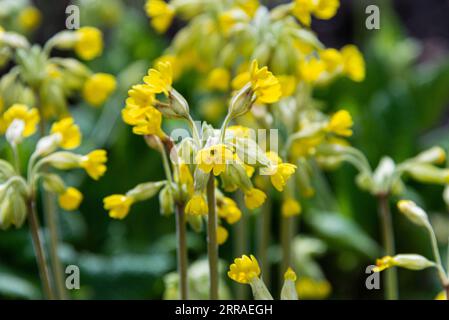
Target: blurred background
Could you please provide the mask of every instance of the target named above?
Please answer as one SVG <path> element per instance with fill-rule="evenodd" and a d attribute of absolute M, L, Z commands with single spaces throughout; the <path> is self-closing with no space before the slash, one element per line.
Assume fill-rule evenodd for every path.
<path fill-rule="evenodd" d="M 152 29 L 143 9 L 144 1 L 107 0 L 52 1 L 41 0 L 32 2 L 43 13 L 40 27 L 29 36 L 33 42 L 42 44 L 55 33 L 65 28 L 65 8 L 72 3 L 81 7 L 81 25 L 95 25 L 104 31 L 105 47 L 103 55 L 89 64 L 93 70 L 111 73 L 118 77 L 119 87 L 114 96 L 100 110 L 85 106 L 76 99 L 72 102 L 72 113 L 82 128 L 85 139 L 82 150 L 97 147 L 108 149 L 108 171 L 100 181 L 94 182 L 78 172 L 66 173 L 66 180 L 83 190 L 85 198 L 78 212 L 60 212 L 59 219 L 62 238 L 61 253 L 63 263 L 79 265 L 81 272 L 81 289 L 69 292 L 74 299 L 160 299 L 165 295 L 164 276 L 176 269 L 175 217 L 160 216 L 157 199 L 136 204 L 127 218 L 122 221 L 111 220 L 102 206 L 102 199 L 109 194 L 125 192 L 140 182 L 163 179 L 161 163 L 158 154 L 152 150 L 121 121 L 120 114 L 129 87 L 140 80 L 154 60 L 161 54 L 183 22 L 177 20 L 166 35 L 158 35 Z M 449 0 L 415 0 L 371 1 L 342 0 L 337 16 L 328 21 L 313 21 L 313 28 L 326 46 L 339 48 L 348 43 L 357 44 L 364 53 L 367 69 L 366 80 L 360 84 L 341 78 L 315 94 L 330 111 L 345 108 L 353 114 L 355 126 L 351 143 L 366 154 L 372 166 L 376 167 L 382 155 L 389 155 L 396 161 L 401 161 L 430 146 L 439 145 L 449 151 Z M 379 256 L 379 226 L 375 199 L 357 188 L 354 181 L 356 171 L 349 164 L 322 177 L 328 194 L 320 195 L 334 198 L 340 210 L 334 214 L 345 219 L 336 221 L 322 221 L 305 207 L 299 233 L 316 237 L 325 248 L 316 258 L 331 286 L 329 299 L 379 299 L 383 297 L 382 290 L 366 290 L 365 285 L 365 268 Z M 27 228 L 16 230 L 0 231 L 0 298 L 40 298 L 38 272 Z M 424 204 L 429 211 L 442 248 L 447 246 L 449 231 L 449 213 L 442 199 L 443 188 L 410 183 L 407 193 Z M 440 290 L 434 270 L 415 272 L 399 269 L 400 298 L 432 299 Z M 430 257 L 431 249 L 425 232 L 411 224 L 393 208 L 397 252 L 405 253 L 414 252 Z M 201 259 L 206 251 L 205 234 L 188 233 L 189 259 L 192 263 Z M 365 7 L 376 3 L 381 9 L 381 30 L 366 30 L 365 25 Z M 178 81 L 177 88 L 189 100 L 195 114 L 194 74 L 187 74 Z M 233 247 L 240 245 L 231 237 L 219 250 L 225 268 L 234 258 Z M 278 242 L 278 222 L 272 221 L 272 240 Z M 9 157 L 6 144 L 2 139 L 0 149 L 1 157 Z M 269 253 L 274 263 L 278 258 L 278 249 L 274 244 Z M 248 253 L 254 252 L 256 239 L 248 237 Z M 250 229 L 254 228 L 255 215 L 249 214 L 246 219 Z M 197 266 L 199 276 L 204 275 L 204 265 Z M 283 1 L 263 1 L 270 6 Z M 225 279 L 231 291 L 235 289 L 230 280 Z M 68 52 L 57 52 L 63 56 Z"/>

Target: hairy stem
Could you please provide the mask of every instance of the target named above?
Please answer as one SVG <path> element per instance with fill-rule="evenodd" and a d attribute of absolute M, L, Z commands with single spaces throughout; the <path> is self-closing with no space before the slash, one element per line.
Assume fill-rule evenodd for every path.
<path fill-rule="evenodd" d="M 177 257 L 178 269 L 180 288 L 180 299 L 184 300 L 188 300 L 188 272 L 187 274 L 188 266 L 187 241 L 186 238 L 186 222 L 184 208 L 184 204 L 176 204 L 176 229 L 178 246 L 177 251 Z"/>
<path fill-rule="evenodd" d="M 216 210 L 215 187 L 215 180 L 213 175 L 211 172 L 207 186 L 208 217 L 208 255 L 210 275 L 210 300 L 218 300 L 218 256 L 217 233 L 217 217 Z"/>
<path fill-rule="evenodd" d="M 383 244 L 386 255 L 391 256 L 395 255 L 395 245 L 391 214 L 389 204 L 389 198 L 387 194 L 382 194 L 378 196 L 378 204 L 379 216 L 381 221 L 382 229 Z M 390 268 L 385 271 L 386 275 L 384 279 L 384 283 L 386 290 L 386 296 L 385 296 L 387 300 L 398 300 L 398 295 L 397 272 L 396 268 Z"/>
<path fill-rule="evenodd" d="M 270 242 L 270 236 L 271 214 L 271 202 L 269 197 L 264 204 L 262 210 L 258 219 L 259 227 L 257 228 L 259 233 L 258 242 L 258 254 L 257 256 L 260 262 L 262 271 L 262 276 L 265 283 L 270 288 L 270 282 L 271 278 L 270 273 L 270 265 L 268 259 L 268 249 Z"/>

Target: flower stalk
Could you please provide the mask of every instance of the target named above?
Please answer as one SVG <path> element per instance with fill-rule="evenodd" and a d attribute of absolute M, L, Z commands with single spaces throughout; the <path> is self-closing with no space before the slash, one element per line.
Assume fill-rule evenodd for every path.
<path fill-rule="evenodd" d="M 180 288 L 180 300 L 188 300 L 188 276 L 187 272 L 188 266 L 187 241 L 186 236 L 186 224 L 185 213 L 183 204 L 176 204 L 176 230 L 178 246 L 177 255 L 178 268 Z"/>
<path fill-rule="evenodd" d="M 207 189 L 208 217 L 208 228 L 207 226 L 208 234 L 208 254 L 210 274 L 210 300 L 218 300 L 218 255 L 217 232 L 217 217 L 216 210 L 215 187 L 215 182 L 214 175 L 211 173 L 208 180 Z"/>

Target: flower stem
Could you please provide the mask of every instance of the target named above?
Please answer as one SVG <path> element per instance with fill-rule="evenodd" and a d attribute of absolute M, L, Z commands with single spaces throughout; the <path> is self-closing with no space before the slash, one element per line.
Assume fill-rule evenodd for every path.
<path fill-rule="evenodd" d="M 281 216 L 281 238 L 282 256 L 281 267 L 279 271 L 280 273 L 280 279 L 282 284 L 284 274 L 287 269 L 291 264 L 291 248 L 292 234 L 293 218 L 286 218 Z"/>
<path fill-rule="evenodd" d="M 55 298 L 51 285 L 45 251 L 43 246 L 39 232 L 40 232 L 40 228 L 35 206 L 34 195 L 27 203 L 29 215 L 29 222 L 30 230 L 32 238 L 40 275 L 41 281 L 43 287 L 43 291 L 46 298 L 51 299 Z"/>
<path fill-rule="evenodd" d="M 177 257 L 180 288 L 180 299 L 184 300 L 188 300 L 188 276 L 187 272 L 188 266 L 187 243 L 186 238 L 186 224 L 184 208 L 184 204 L 176 204 L 176 229 L 178 245 L 177 253 Z"/>
<path fill-rule="evenodd" d="M 438 274 L 443 287 L 447 290 L 448 290 L 449 286 L 449 281 L 447 277 L 443 266 L 441 257 L 439 251 L 437 240 L 433 229 L 430 223 L 428 221 L 425 226 L 427 230 L 429 233 L 431 240 L 431 244 L 434 256 L 435 261 L 437 265 Z"/>
<path fill-rule="evenodd" d="M 270 288 L 270 282 L 271 278 L 270 273 L 270 264 L 268 258 L 268 249 L 270 242 L 270 237 L 271 215 L 271 202 L 269 197 L 264 204 L 258 221 L 259 225 L 258 229 L 259 233 L 258 244 L 258 254 L 257 256 L 260 262 L 262 271 L 262 276 L 265 283 Z"/>
<path fill-rule="evenodd" d="M 248 253 L 248 248 L 248 216 L 245 211 L 241 213 L 243 213 L 241 219 L 235 225 L 235 230 L 233 234 L 233 256 L 236 257 L 241 256 Z M 237 300 L 245 300 L 249 295 L 249 291 L 247 286 L 243 286 L 236 282 L 235 285 L 235 292 Z M 244 195 L 242 191 L 238 189 L 235 200 L 236 200 L 239 208 L 244 208 Z"/>
<path fill-rule="evenodd" d="M 389 204 L 389 196 L 386 194 L 379 194 L 378 197 L 378 202 L 379 216 L 381 221 L 382 227 L 383 244 L 386 255 L 393 256 L 395 251 L 395 245 L 391 214 Z M 390 268 L 385 271 L 386 275 L 384 283 L 386 290 L 386 294 L 385 296 L 387 300 L 398 300 L 397 273 L 396 268 Z"/>
<path fill-rule="evenodd" d="M 215 180 L 213 175 L 211 172 L 207 186 L 208 217 L 208 253 L 210 276 L 210 300 L 218 300 L 218 257 L 217 232 L 217 221 L 215 191 Z"/>

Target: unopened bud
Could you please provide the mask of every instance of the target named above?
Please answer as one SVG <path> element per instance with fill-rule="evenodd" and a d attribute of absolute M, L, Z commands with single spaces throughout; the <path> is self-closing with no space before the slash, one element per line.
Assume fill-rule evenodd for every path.
<path fill-rule="evenodd" d="M 425 226 L 429 224 L 428 216 L 424 210 L 418 206 L 412 201 L 408 200 L 400 200 L 397 205 L 398 209 L 410 220 L 414 223 L 418 225 Z"/>
<path fill-rule="evenodd" d="M 161 215 L 166 216 L 173 214 L 174 210 L 174 199 L 172 189 L 170 186 L 166 185 L 160 192 L 159 194 L 159 198 L 160 210 Z"/>
<path fill-rule="evenodd" d="M 133 198 L 135 202 L 147 200 L 155 196 L 159 191 L 166 183 L 166 181 L 160 181 L 156 182 L 152 182 L 144 183 L 138 185 L 126 193 L 126 196 L 129 196 Z"/>
<path fill-rule="evenodd" d="M 441 147 L 435 146 L 418 154 L 413 160 L 419 162 L 433 164 L 439 164 L 444 162 L 446 158 L 446 156 L 445 152 Z"/>
<path fill-rule="evenodd" d="M 423 164 L 417 163 L 409 166 L 406 170 L 412 177 L 416 180 L 423 183 L 440 184 L 449 184 L 449 169 L 442 169 L 434 166 L 430 164 L 423 163 Z"/>
<path fill-rule="evenodd" d="M 232 99 L 230 103 L 230 108 L 228 112 L 231 119 L 233 119 L 243 115 L 248 112 L 251 108 L 255 100 L 252 93 L 251 85 L 252 84 L 248 83 L 235 94 Z"/>
<path fill-rule="evenodd" d="M 51 166 L 61 170 L 64 170 L 76 168 L 80 166 L 81 158 L 83 158 L 79 155 L 69 152 L 64 151 L 60 151 L 52 154 L 43 159 L 43 163 L 47 163 Z"/>
<path fill-rule="evenodd" d="M 66 187 L 64 182 L 58 175 L 54 174 L 43 174 L 42 177 L 43 181 L 43 185 L 45 189 L 51 192 L 58 194 L 64 193 L 66 189 Z"/>
<path fill-rule="evenodd" d="M 44 156 L 49 154 L 53 152 L 58 148 L 60 140 L 61 140 L 61 135 L 59 134 L 54 134 L 52 135 L 46 136 L 41 138 L 38 142 L 36 146 L 35 153 L 36 156 Z"/>

